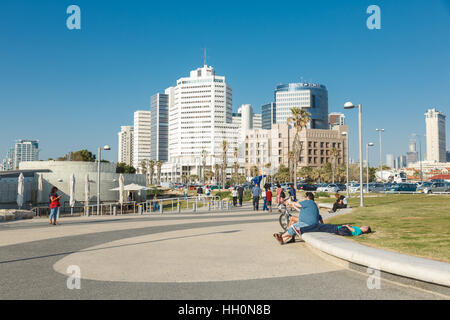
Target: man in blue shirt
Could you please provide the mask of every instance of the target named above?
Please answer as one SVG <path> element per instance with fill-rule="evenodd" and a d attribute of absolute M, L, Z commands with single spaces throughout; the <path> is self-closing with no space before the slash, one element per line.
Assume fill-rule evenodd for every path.
<path fill-rule="evenodd" d="M 296 190 L 293 184 L 290 184 L 289 190 L 289 194 L 292 199 L 292 201 L 296 202 L 297 201 L 296 194 Z"/>
<path fill-rule="evenodd" d="M 291 200 L 285 202 L 286 205 L 292 208 L 300 210 L 299 218 L 297 222 L 291 225 L 286 232 L 282 235 L 277 233 L 273 236 L 282 244 L 292 239 L 296 234 L 300 236 L 301 235 L 300 228 L 305 227 L 313 226 L 318 224 L 323 221 L 320 215 L 318 207 L 314 200 L 314 195 L 310 192 L 306 192 L 306 200 L 302 201 L 298 203 Z"/>
<path fill-rule="evenodd" d="M 259 209 L 259 198 L 261 197 L 262 193 L 262 192 L 258 184 L 257 184 L 252 188 L 253 206 L 253 210 L 258 211 Z"/>

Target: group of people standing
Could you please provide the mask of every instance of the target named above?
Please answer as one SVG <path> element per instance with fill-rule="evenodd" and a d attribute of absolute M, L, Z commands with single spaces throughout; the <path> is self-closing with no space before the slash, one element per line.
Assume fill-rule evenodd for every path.
<path fill-rule="evenodd" d="M 268 211 L 270 214 L 272 211 L 272 191 L 270 190 L 270 186 L 269 184 L 265 184 L 263 189 L 262 191 L 260 187 L 257 183 L 256 185 L 254 185 L 251 192 L 252 194 L 252 198 L 253 210 L 258 211 L 259 209 L 259 201 L 262 197 L 263 201 L 263 211 Z"/>

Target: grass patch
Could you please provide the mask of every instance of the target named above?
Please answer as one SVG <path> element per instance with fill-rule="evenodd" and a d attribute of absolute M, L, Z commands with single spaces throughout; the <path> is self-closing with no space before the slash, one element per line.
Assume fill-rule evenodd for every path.
<path fill-rule="evenodd" d="M 334 217 L 328 220 L 327 223 L 338 224 L 352 223 L 354 225 L 370 225 L 375 233 L 352 238 L 353 240 L 366 245 L 387 249 L 404 253 L 443 261 L 450 262 L 450 196 L 446 195 L 432 196 L 415 194 L 407 195 L 383 195 L 365 198 L 365 208 L 359 208 L 359 198 L 349 198 L 349 204 L 355 208 L 352 213 L 346 215 Z"/>

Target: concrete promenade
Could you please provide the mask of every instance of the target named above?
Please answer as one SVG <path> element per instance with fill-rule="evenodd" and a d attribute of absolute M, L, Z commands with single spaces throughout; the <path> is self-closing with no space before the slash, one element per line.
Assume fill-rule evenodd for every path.
<path fill-rule="evenodd" d="M 62 218 L 59 226 L 50 226 L 46 219 L 38 219 L 0 223 L 0 299 L 443 299 L 440 295 L 382 280 L 379 289 L 369 289 L 367 285 L 369 274 L 355 272 L 324 259 L 315 253 L 303 242 L 282 246 L 271 236 L 280 230 L 277 213 L 255 213 L 248 207 L 234 209 L 230 212 L 186 214 L 155 214 L 139 216 L 101 216 Z M 68 266 L 79 266 L 81 273 L 81 289 L 67 289 Z"/>

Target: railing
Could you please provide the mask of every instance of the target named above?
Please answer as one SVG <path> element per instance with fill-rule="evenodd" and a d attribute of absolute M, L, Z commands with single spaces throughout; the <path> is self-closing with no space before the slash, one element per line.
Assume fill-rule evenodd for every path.
<path fill-rule="evenodd" d="M 121 204 L 117 202 L 102 203 L 98 207 L 96 203 L 87 205 L 82 202 L 76 202 L 72 208 L 68 202 L 64 202 L 60 209 L 58 215 L 62 216 L 99 215 L 136 214 L 141 214 L 155 212 L 163 213 L 164 212 L 175 212 L 179 213 L 183 211 L 188 211 L 195 212 L 202 211 L 231 210 L 232 206 L 232 201 L 228 200 L 222 200 L 217 196 L 210 196 L 201 195 L 193 197 L 165 198 L 154 200 L 148 200 L 141 202 L 132 201 Z M 36 216 L 46 216 L 50 213 L 49 205 L 34 207 L 30 210 L 34 211 Z"/>

